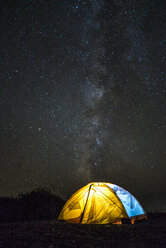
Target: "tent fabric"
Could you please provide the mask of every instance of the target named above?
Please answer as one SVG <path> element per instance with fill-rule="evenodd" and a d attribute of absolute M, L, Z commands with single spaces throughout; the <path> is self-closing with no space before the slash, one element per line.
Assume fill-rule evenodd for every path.
<path fill-rule="evenodd" d="M 121 201 L 129 217 L 140 215 L 146 214 L 145 213 L 145 212 L 140 204 L 133 195 L 132 196 L 129 192 L 122 188 L 114 184 L 107 183 L 108 186 L 112 188 L 117 195 Z"/>
<path fill-rule="evenodd" d="M 64 206 L 59 216 L 59 220 L 64 220 L 68 222 L 74 223 L 89 224 L 93 224 L 122 223 L 122 219 L 127 219 L 131 218 L 132 219 L 137 216 L 143 216 L 147 215 L 139 203 L 129 192 L 118 186 L 114 184 L 108 183 L 98 182 L 94 182 L 87 185 L 80 189 L 71 196 Z"/>

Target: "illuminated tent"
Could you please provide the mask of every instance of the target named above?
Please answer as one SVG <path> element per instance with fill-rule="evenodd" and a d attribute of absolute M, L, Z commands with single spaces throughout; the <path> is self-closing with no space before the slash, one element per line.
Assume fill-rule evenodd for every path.
<path fill-rule="evenodd" d="M 147 218 L 145 212 L 138 201 L 129 192 L 118 186 L 114 184 L 101 182 L 93 182 L 83 187 L 71 196 L 64 206 L 59 216 L 59 220 L 64 220 L 71 223 L 92 224 L 101 224 L 112 223 L 121 224 L 124 219 L 128 219 L 133 223 L 138 219 Z"/>

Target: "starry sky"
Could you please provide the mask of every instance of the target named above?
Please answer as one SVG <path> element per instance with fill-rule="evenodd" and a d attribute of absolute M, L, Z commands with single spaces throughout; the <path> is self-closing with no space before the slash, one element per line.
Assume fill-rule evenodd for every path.
<path fill-rule="evenodd" d="M 103 0 L 0 0 L 0 115 L 0 195 L 11 195 L 32 190 L 41 187 L 47 187 L 64 198 L 68 197 L 80 187 L 92 181 L 105 181 L 114 183 L 125 188 L 144 202 L 162 202 L 165 196 L 166 182 L 165 178 L 166 144 L 166 56 L 165 1 L 157 0 L 133 0 L 125 1 L 115 0 L 109 1 Z"/>

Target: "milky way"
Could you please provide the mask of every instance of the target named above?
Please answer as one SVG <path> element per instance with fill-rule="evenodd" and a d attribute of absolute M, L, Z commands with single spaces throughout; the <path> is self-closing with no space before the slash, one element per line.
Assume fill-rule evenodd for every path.
<path fill-rule="evenodd" d="M 0 84 L 1 82 L 0 101 L 1 120 L 0 125 L 1 149 L 0 168 L 0 194 L 5 195 L 11 195 L 41 187 L 47 187 L 63 197 L 67 197 L 81 186 L 92 181 L 107 181 L 120 185 L 143 200 L 155 201 L 162 200 L 165 187 L 164 172 L 165 174 L 166 146 L 166 86 L 165 41 L 166 35 L 164 23 L 165 17 L 164 1 L 116 1 L 95 0 L 61 1 L 24 0 L 10 1 L 1 1 L 1 12 L 0 19 L 1 35 Z"/>

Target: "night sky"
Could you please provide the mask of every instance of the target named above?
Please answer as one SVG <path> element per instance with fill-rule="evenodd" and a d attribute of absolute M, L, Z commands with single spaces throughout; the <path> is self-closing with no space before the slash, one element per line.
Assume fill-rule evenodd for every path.
<path fill-rule="evenodd" d="M 0 155 L 0 194 L 9 196 L 28 191 L 41 187 L 47 187 L 65 199 L 79 188 L 92 181 L 104 181 L 114 183 L 128 190 L 145 204 L 149 202 L 162 208 L 166 190 L 166 44 L 166 20 L 165 1 L 157 0 L 132 0 L 126 1 L 110 0 L 0 0 Z"/>

